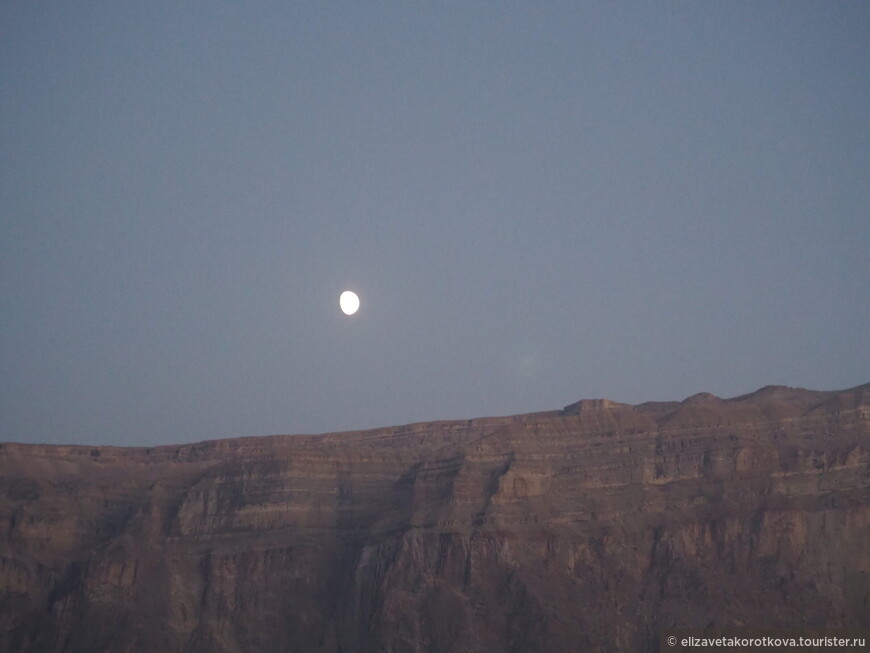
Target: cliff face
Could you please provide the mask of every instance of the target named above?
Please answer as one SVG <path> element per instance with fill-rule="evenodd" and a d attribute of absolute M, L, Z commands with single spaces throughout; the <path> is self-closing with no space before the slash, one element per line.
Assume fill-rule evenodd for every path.
<path fill-rule="evenodd" d="M 0 444 L 0 651 L 107 652 L 435 652 L 656 650 L 659 629 L 669 626 L 869 626 L 870 617 L 870 384 L 839 393 L 772 387 L 730 400 L 699 394 L 684 401 L 627 405 L 604 400 L 583 401 L 550 413 L 423 424 L 339 434 L 250 438 L 146 449 Z"/>

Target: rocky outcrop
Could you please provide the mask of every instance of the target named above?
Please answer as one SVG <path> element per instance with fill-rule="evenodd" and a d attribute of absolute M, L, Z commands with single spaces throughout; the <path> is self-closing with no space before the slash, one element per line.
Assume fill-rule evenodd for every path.
<path fill-rule="evenodd" d="M 842 392 L 818 392 L 773 386 L 728 401 L 704 393 L 682 401 L 627 405 L 604 400 L 581 401 L 558 411 L 509 417 L 427 423 L 349 433 L 248 438 L 142 449 L 0 444 L 0 651 L 103 652 L 436 652 L 657 650 L 659 629 L 676 626 L 868 627 L 870 615 L 870 384 Z"/>

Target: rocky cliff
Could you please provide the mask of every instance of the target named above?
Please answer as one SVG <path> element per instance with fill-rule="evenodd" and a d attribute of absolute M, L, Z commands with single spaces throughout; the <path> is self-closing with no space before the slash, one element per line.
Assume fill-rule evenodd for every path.
<path fill-rule="evenodd" d="M 605 400 L 583 400 L 562 410 L 509 417 L 427 423 L 349 433 L 246 438 L 150 449 L 0 444 L 0 652 L 310 652 L 657 651 L 659 629 L 668 626 L 869 626 L 870 617 L 870 384 L 846 391 L 825 393 L 773 386 L 729 400 L 702 393 L 684 401 L 627 405 Z"/>

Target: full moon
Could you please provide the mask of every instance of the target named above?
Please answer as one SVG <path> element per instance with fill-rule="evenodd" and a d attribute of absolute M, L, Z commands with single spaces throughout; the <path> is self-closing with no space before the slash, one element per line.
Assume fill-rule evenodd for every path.
<path fill-rule="evenodd" d="M 360 304 L 360 300 L 356 293 L 349 291 L 345 291 L 340 294 L 339 303 L 340 307 L 343 313 L 347 315 L 353 315 L 358 311 Z"/>

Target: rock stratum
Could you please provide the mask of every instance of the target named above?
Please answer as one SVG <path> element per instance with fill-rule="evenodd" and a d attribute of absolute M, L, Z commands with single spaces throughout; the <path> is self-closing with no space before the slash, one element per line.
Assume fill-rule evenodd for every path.
<path fill-rule="evenodd" d="M 280 651 L 284 653 L 655 651 L 662 627 L 870 627 L 870 388 L 869 384 L 845 391 L 821 392 L 773 386 L 727 401 L 705 393 L 681 401 L 629 405 L 589 399 L 552 412 L 462 421 L 443 421 L 336 434 L 257 437 L 148 448 L 0 444 L 0 652 L 110 653 L 223 653 Z"/>

